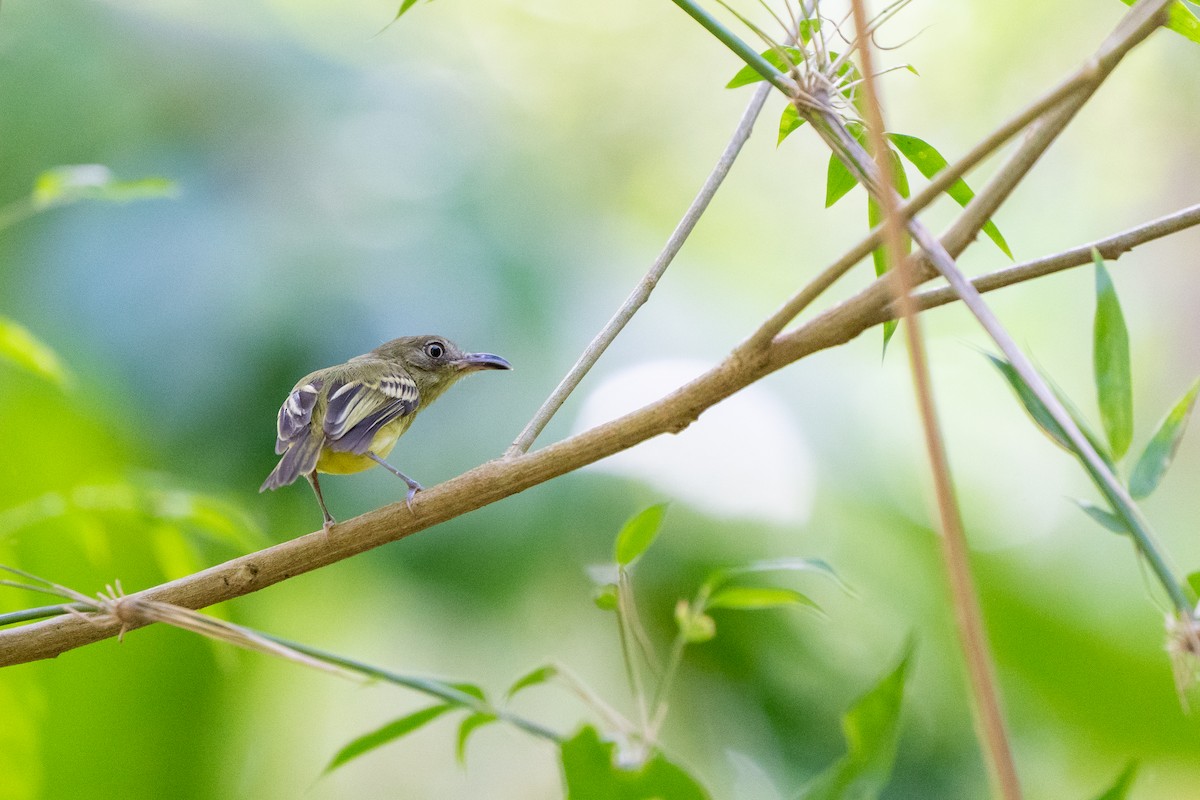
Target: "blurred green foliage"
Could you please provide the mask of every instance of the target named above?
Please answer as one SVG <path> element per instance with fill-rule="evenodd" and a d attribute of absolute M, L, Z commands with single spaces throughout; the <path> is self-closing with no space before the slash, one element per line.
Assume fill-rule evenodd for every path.
<path fill-rule="evenodd" d="M 157 175 L 177 188 L 172 199 L 59 206 L 0 230 L 0 411 L 6 447 L 0 466 L 0 559 L 87 593 L 119 578 L 130 591 L 318 527 L 303 487 L 262 497 L 254 491 L 271 465 L 274 410 L 297 377 L 400 334 L 434 331 L 511 358 L 521 379 L 448 396 L 406 436 L 396 463 L 428 486 L 501 452 L 652 259 L 732 129 L 744 98 L 721 89 L 738 65 L 669 3 L 611 2 L 578 13 L 553 0 L 430 3 L 376 37 L 397 4 L 9 0 L 0 15 L 0 207 L 23 201 L 49 168 L 100 163 L 125 180 Z M 636 567 L 648 638 L 665 652 L 678 632 L 673 609 L 717 568 L 786 557 L 827 560 L 857 593 L 820 583 L 802 587 L 827 615 L 725 612 L 718 637 L 685 650 L 662 741 L 715 797 L 758 798 L 764 782 L 788 798 L 846 753 L 838 719 L 915 636 L 889 799 L 986 797 L 943 579 L 906 371 L 864 339 L 774 376 L 764 387 L 791 407 L 817 466 L 818 500 L 806 517 L 783 521 L 747 509 L 733 517 L 675 502 L 653 556 Z M 466 769 L 457 766 L 451 721 L 320 778 L 321 767 L 353 737 L 417 710 L 417 703 L 158 626 L 0 674 L 0 798 L 562 797 L 555 753 L 504 725 L 473 732 Z M 1164 651 L 1160 609 L 1123 537 L 1104 537 L 1063 499 L 1088 488 L 1013 408 L 964 339 L 982 341 L 961 314 L 930 314 L 931 352 L 1018 764 L 1030 797 L 1092 797 L 1131 759 L 1141 763 L 1133 800 L 1188 798 L 1199 777 L 1200 722 L 1182 712 Z M 594 607 L 586 566 L 610 558 L 613 532 L 637 509 L 666 499 L 635 482 L 584 470 L 377 552 L 278 585 L 218 610 L 243 624 L 399 670 L 476 681 L 496 693 L 536 663 L 568 662 L 626 713 L 631 709 L 610 613 Z M 669 358 L 717 358 L 863 229 L 860 212 L 820 208 L 826 152 L 799 129 L 777 150 L 774 132 L 755 139 L 653 301 L 600 365 L 597 383 L 622 366 Z M 1200 89 L 1194 44 L 1158 35 L 1134 54 L 996 220 L 1021 259 L 1073 245 L 1195 202 Z M 928 4 L 882 34 L 895 43 L 937 21 L 902 52 L 922 73 L 885 84 L 897 129 L 920 131 L 951 157 L 1090 53 L 1124 8 L 1082 1 L 1050 4 Z M 1200 372 L 1195 332 L 1194 231 L 1125 256 L 1113 269 L 1132 343 L 1138 408 L 1174 408 L 1189 377 Z M 1093 277 L 1080 271 L 996 294 L 995 306 L 1073 395 L 1090 386 Z M 1184 571 L 1200 564 L 1190 487 L 1200 480 L 1198 440 L 1173 438 L 1167 419 L 1156 452 L 1176 455 L 1146 510 Z M 325 488 L 339 519 L 397 499 L 390 476 L 368 473 Z M 579 705 L 546 692 L 521 693 L 520 710 L 567 732 L 585 716 Z M 711 492 L 738 496 L 721 469 L 734 452 L 712 453 Z M 963 265 L 978 271 L 1007 262 L 974 247 Z M 0 588 L 0 611 L 45 602 Z M 546 433 L 547 442 L 571 429 L 571 405 Z M 835 300 L 869 280 L 869 267 L 832 293 Z M 739 448 L 752 455 L 768 444 L 743 435 Z M 734 754 L 758 764 L 757 783 Z"/>

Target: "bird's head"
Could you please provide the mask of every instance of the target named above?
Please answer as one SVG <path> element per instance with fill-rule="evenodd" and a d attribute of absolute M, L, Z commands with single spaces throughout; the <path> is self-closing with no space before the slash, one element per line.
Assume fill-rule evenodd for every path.
<path fill-rule="evenodd" d="M 372 355 L 384 360 L 400 362 L 418 384 L 423 398 L 429 398 L 440 393 L 466 374 L 482 370 L 508 370 L 512 368 L 509 362 L 500 356 L 488 353 L 467 353 L 445 337 L 434 335 L 423 335 L 398 338 L 385 343 L 372 351 Z"/>

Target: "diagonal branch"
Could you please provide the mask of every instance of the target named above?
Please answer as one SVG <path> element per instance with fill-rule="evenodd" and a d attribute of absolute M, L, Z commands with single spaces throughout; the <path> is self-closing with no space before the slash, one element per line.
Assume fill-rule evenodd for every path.
<path fill-rule="evenodd" d="M 764 83 L 754 94 L 724 151 L 692 203 L 649 270 L 611 319 L 586 348 L 575 364 L 535 414 L 505 453 L 507 458 L 527 452 L 538 436 L 574 390 L 649 297 L 660 279 L 693 230 L 732 167 L 733 163 L 751 134 L 755 122 L 770 92 L 770 86 Z"/>

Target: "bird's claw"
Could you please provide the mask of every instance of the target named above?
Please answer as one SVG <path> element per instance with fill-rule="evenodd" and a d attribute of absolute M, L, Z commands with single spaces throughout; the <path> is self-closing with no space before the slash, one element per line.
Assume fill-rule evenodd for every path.
<path fill-rule="evenodd" d="M 406 505 L 411 513 L 412 511 L 412 501 L 417 492 L 423 491 L 423 487 L 418 483 L 414 482 L 409 485 L 409 490 L 406 497 Z"/>

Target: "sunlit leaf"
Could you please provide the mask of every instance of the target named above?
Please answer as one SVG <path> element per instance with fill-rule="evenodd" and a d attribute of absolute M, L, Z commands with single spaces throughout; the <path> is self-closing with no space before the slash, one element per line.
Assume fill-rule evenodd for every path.
<path fill-rule="evenodd" d="M 659 532 L 667 507 L 666 503 L 650 506 L 629 519 L 618 534 L 614 550 L 616 562 L 622 566 L 627 566 L 640 556 L 652 543 Z"/>
<path fill-rule="evenodd" d="M 1130 533 L 1129 529 L 1121 517 L 1103 508 L 1085 500 L 1075 499 L 1073 500 L 1079 508 L 1096 522 L 1108 530 L 1117 534 L 1126 535 Z"/>
<path fill-rule="evenodd" d="M 558 669 L 552 665 L 546 665 L 535 669 L 526 674 L 513 683 L 506 693 L 506 698 L 510 699 L 524 689 L 534 686 L 539 685 L 551 680 L 558 675 Z"/>
<path fill-rule="evenodd" d="M 1134 498 L 1141 499 L 1152 493 L 1158 485 L 1171 463 L 1178 449 L 1200 390 L 1200 379 L 1198 379 L 1164 418 L 1134 466 L 1130 477 L 1129 490 Z"/>
<path fill-rule="evenodd" d="M 707 800 L 711 796 L 696 780 L 680 767 L 670 761 L 660 752 L 655 752 L 641 765 L 617 764 L 616 744 L 602 741 L 596 729 L 585 725 L 578 733 L 561 745 L 561 761 L 566 789 L 566 800 Z"/>
<path fill-rule="evenodd" d="M 1095 265 L 1096 304 L 1093 334 L 1093 356 L 1095 379 L 1101 419 L 1114 459 L 1120 459 L 1128 450 L 1133 434 L 1133 411 L 1131 365 L 1128 333 L 1114 285 L 1099 252 L 1093 249 L 1092 254 Z"/>
<path fill-rule="evenodd" d="M 889 133 L 888 137 L 900 152 L 927 178 L 932 178 L 947 166 L 947 161 L 931 144 L 917 137 L 903 134 Z M 963 179 L 959 178 L 946 189 L 944 192 L 964 208 L 974 197 L 974 193 Z M 982 227 L 982 231 L 1011 259 L 1012 253 L 1004 238 L 992 221 L 988 220 Z"/>
<path fill-rule="evenodd" d="M 766 609 L 797 605 L 818 609 L 818 605 L 805 595 L 792 589 L 771 587 L 728 587 L 717 592 L 708 601 L 706 605 L 707 609 L 728 609 L 749 610 Z"/>
<path fill-rule="evenodd" d="M 448 704 L 440 704 L 423 709 L 391 722 L 350 742 L 337 753 L 324 770 L 327 773 L 362 755 L 401 738 L 418 729 L 454 708 Z"/>
<path fill-rule="evenodd" d="M 1126 800 L 1135 780 L 1139 765 L 1137 761 L 1131 761 L 1118 776 L 1112 786 L 1102 794 L 1095 800 Z"/>
<path fill-rule="evenodd" d="M 1167 7 L 1167 20 L 1164 27 L 1180 34 L 1194 43 L 1200 44 L 1200 20 L 1193 11 L 1181 2 L 1176 2 Z M 1136 0 L 1121 0 L 1127 5 L 1132 6 Z"/>
<path fill-rule="evenodd" d="M 32 373 L 63 387 L 69 382 L 69 375 L 55 351 L 35 337 L 30 331 L 20 324 L 10 319 L 0 317 L 0 357 Z"/>
<path fill-rule="evenodd" d="M 803 63 L 804 56 L 801 50 L 795 47 L 782 47 L 778 48 L 770 48 L 762 52 L 761 56 L 767 61 L 782 72 L 787 73 L 793 65 Z M 725 87 L 730 89 L 748 85 L 765 80 L 763 76 L 751 66 L 747 65 L 738 71 Z M 786 59 L 781 55 L 780 50 L 786 55 Z"/>
<path fill-rule="evenodd" d="M 400 19 L 418 0 L 402 0 L 401 4 L 393 20 L 394 21 Z"/>
<path fill-rule="evenodd" d="M 1194 596 L 1195 595 L 1200 596 L 1200 571 L 1189 573 L 1186 577 L 1186 581 Z"/>
<path fill-rule="evenodd" d="M 456 749 L 456 757 L 460 764 L 465 763 L 467 741 L 474 731 L 483 726 L 496 721 L 497 717 L 493 714 L 477 712 L 466 717 L 460 724 L 457 736 Z"/>
<path fill-rule="evenodd" d="M 40 210 L 84 200 L 97 200 L 119 202 L 175 196 L 177 189 L 175 183 L 159 176 L 133 180 L 118 180 L 108 167 L 97 164 L 59 166 L 42 173 L 35 181 L 31 198 L 34 208 Z"/>
<path fill-rule="evenodd" d="M 800 116 L 798 111 L 795 105 L 790 103 L 785 106 L 781 115 L 778 134 L 777 145 L 781 143 L 785 138 L 804 124 L 806 120 Z"/>
<path fill-rule="evenodd" d="M 855 703 L 843 716 L 842 725 L 847 744 L 847 753 L 818 776 L 799 796 L 804 800 L 873 800 L 878 797 L 890 777 L 894 761 L 899 731 L 899 719 L 905 683 L 912 652 L 911 645 L 898 665 Z"/>

